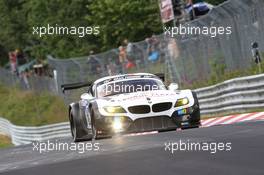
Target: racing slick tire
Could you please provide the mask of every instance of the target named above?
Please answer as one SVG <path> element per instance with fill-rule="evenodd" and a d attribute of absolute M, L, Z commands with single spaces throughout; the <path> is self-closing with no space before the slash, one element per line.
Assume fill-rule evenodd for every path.
<path fill-rule="evenodd" d="M 90 114 L 91 118 L 91 122 L 92 130 L 92 140 L 96 140 L 98 138 L 97 131 L 95 124 L 94 116 L 94 112 L 91 108 L 90 112 L 91 116 Z"/>
<path fill-rule="evenodd" d="M 92 139 L 91 135 L 89 135 L 83 130 L 80 122 L 81 122 L 78 117 L 79 117 L 79 106 L 77 103 L 73 105 L 70 111 L 70 115 L 69 116 L 71 132 L 73 139 L 74 142 L 78 142 L 88 140 L 92 140 Z"/>

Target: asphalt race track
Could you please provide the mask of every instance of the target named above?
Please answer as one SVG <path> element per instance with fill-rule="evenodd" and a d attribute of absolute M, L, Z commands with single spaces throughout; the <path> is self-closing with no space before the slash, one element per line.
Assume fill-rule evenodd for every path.
<path fill-rule="evenodd" d="M 27 175 L 30 174 L 45 175 L 49 174 L 68 175 L 91 174 L 124 175 L 129 174 L 133 175 L 138 174 L 171 174 L 175 175 L 179 174 L 214 175 L 225 175 L 229 174 L 236 175 L 264 175 L 264 121 L 257 121 L 255 122 L 247 122 L 229 125 L 216 126 L 204 128 L 168 132 L 138 136 L 118 136 L 114 138 L 96 141 L 100 146 L 100 151 L 87 151 L 82 154 L 72 151 L 53 151 L 40 154 L 38 151 L 32 151 L 34 146 L 28 145 L 0 150 L 0 170 L 1 174 Z M 183 151 L 177 150 L 173 152 L 165 150 L 165 143 L 171 142 L 173 143 L 181 141 L 179 140 L 194 142 L 224 142 L 232 142 L 232 147 L 231 151 L 219 151 L 213 154 L 208 151 Z M 60 140 L 70 143 L 70 139 Z"/>

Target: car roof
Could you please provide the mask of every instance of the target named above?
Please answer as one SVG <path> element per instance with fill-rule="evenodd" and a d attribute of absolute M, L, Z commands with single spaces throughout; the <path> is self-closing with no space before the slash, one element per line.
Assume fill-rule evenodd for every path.
<path fill-rule="evenodd" d="M 158 78 L 156 75 L 148 73 L 135 73 L 131 74 L 121 74 L 112 76 L 108 76 L 98 79 L 93 83 L 96 84 L 97 84 L 101 82 L 113 79 L 118 79 L 120 76 L 120 78 L 123 77 L 127 77 L 142 76 L 148 76 L 152 78 L 156 77 Z"/>

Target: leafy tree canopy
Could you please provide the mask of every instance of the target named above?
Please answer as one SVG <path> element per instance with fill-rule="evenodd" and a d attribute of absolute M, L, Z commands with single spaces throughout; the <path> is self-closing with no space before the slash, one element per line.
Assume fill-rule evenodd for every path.
<path fill-rule="evenodd" d="M 162 32 L 162 26 L 159 13 L 158 0 L 67 0 L 0 0 L 0 54 L 1 58 L 0 65 L 7 61 L 3 57 L 4 54 L 7 57 L 7 52 L 20 48 L 27 51 L 34 58 L 45 58 L 45 54 L 52 54 L 57 57 L 62 58 L 75 57 L 87 55 L 91 49 L 99 52 L 118 47 L 125 38 L 132 42 L 143 40 L 153 34 L 158 34 Z M 67 27 L 76 26 L 100 26 L 100 34 L 96 36 L 94 35 L 87 35 L 84 37 L 79 37 L 76 35 L 46 35 L 42 37 L 33 34 L 33 27 L 47 26 L 50 25 L 69 26 Z M 225 0 L 206 0 L 213 4 L 218 4 Z"/>

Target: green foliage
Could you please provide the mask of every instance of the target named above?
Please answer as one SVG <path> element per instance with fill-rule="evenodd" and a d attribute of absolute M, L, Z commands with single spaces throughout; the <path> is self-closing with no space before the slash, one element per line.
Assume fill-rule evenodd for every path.
<path fill-rule="evenodd" d="M 225 73 L 226 65 L 224 63 L 224 59 L 223 61 L 222 57 L 217 57 L 216 59 L 212 59 L 212 61 L 210 61 L 211 71 L 210 76 L 211 74 L 211 81 L 213 84 L 219 82 L 220 76 L 224 74 Z"/>
<path fill-rule="evenodd" d="M 133 1 L 115 0 L 101 0 L 99 1 L 94 1 L 88 8 L 91 14 L 87 18 L 92 24 L 101 26 L 100 43 L 104 50 L 109 49 L 114 47 L 118 47 L 125 38 L 131 41 L 138 41 L 143 40 L 154 33 L 161 33 L 162 29 L 162 25 L 160 21 L 159 10 L 158 4 L 156 0 Z"/>
<path fill-rule="evenodd" d="M 0 3 L 0 30 L 0 45 L 5 48 L 1 50 L 10 50 L 9 48 L 15 49 L 16 48 L 21 47 L 21 48 L 25 46 L 26 42 L 26 36 L 25 34 L 27 30 L 26 19 L 25 15 L 21 15 L 25 12 L 23 12 L 23 7 L 24 1 L 20 0 L 14 1 L 5 0 L 1 0 Z"/>
<path fill-rule="evenodd" d="M 254 75 L 262 73 L 264 73 L 264 62 L 261 63 L 260 68 L 258 65 L 254 64 L 251 65 L 248 69 L 232 70 L 227 70 L 225 64 L 216 64 L 216 62 L 214 60 L 212 63 L 211 61 L 211 66 L 212 72 L 210 77 L 206 80 L 199 80 L 194 82 L 190 85 L 183 85 L 182 89 L 183 88 L 188 88 L 193 89 L 200 88 L 217 84 L 227 80 L 239 77 Z"/>
<path fill-rule="evenodd" d="M 86 0 L 74 0 L 76 1 L 68 0 L 26 0 L 2 0 L 0 3 L 0 42 L 3 47 L 9 51 L 18 48 L 25 49 L 30 52 L 33 57 L 42 58 L 47 54 L 52 54 L 58 57 L 64 57 L 79 56 L 87 54 L 94 47 L 96 42 L 93 37 L 88 35 L 82 38 L 72 35 L 63 35 L 39 37 L 38 35 L 33 35 L 33 27 L 47 26 L 49 24 L 54 26 L 56 25 L 69 27 L 74 26 L 78 27 L 83 26 L 89 26 L 85 17 L 88 13 L 87 5 L 91 3 Z"/>
<path fill-rule="evenodd" d="M 43 125 L 45 124 L 61 122 L 67 120 L 67 110 L 63 100 L 58 97 L 50 95 L 47 93 L 36 94 L 36 93 L 28 91 L 21 91 L 15 88 L 8 88 L 0 85 L 0 97 L 1 99 L 0 104 L 1 108 L 0 112 L 0 116 L 6 118 L 16 125 L 33 126 Z"/>
<path fill-rule="evenodd" d="M 136 1 L 112 0 L 102 0 L 98 1 L 86 0 L 11 0 L 1 0 L 0 3 L 0 57 L 7 56 L 7 52 L 19 48 L 26 50 L 35 58 L 45 58 L 46 54 L 52 54 L 56 57 L 63 58 L 83 56 L 88 54 L 90 50 L 94 50 L 99 53 L 108 49 L 116 47 L 126 38 L 132 41 L 137 41 L 142 40 L 154 33 L 161 33 L 162 27 L 160 22 L 158 4 L 156 0 Z M 56 23 L 59 26 L 75 27 L 100 26 L 100 36 L 88 35 L 84 37 L 79 37 L 75 35 L 46 35 L 40 38 L 38 35 L 33 35 L 33 27 L 47 26 L 49 24 L 55 27 Z M 7 61 L 5 59 L 2 63 Z"/>
<path fill-rule="evenodd" d="M 143 40 L 147 37 L 151 36 L 153 33 L 158 34 L 162 32 L 162 26 L 160 18 L 160 14 L 157 0 L 104 0 L 17 0 L 0 0 L 0 7 L 0 64 L 7 63 L 7 52 L 19 48 L 23 50 L 27 50 L 30 55 L 34 58 L 45 58 L 46 54 L 51 54 L 59 58 L 77 57 L 79 56 L 88 55 L 90 50 L 94 50 L 98 53 L 117 47 L 121 44 L 124 39 L 135 42 Z M 33 35 L 33 27 L 47 26 L 49 24 L 55 27 L 55 25 L 71 27 L 72 26 L 80 27 L 93 26 L 101 26 L 99 36 L 87 35 L 81 38 L 77 36 L 69 35 L 61 35 L 51 36 L 47 35 L 41 38 L 37 35 Z M 207 0 L 208 3 L 217 4 L 225 0 Z"/>
<path fill-rule="evenodd" d="M 38 57 L 42 57 L 47 54 L 52 54 L 57 57 L 66 58 L 64 57 L 80 56 L 84 54 L 88 54 L 88 52 L 93 46 L 93 39 L 88 35 L 82 38 L 74 35 L 46 35 L 40 38 L 38 35 L 32 35 L 33 27 L 42 26 L 47 26 L 48 24 L 52 26 L 64 26 L 69 27 L 74 26 L 79 27 L 88 26 L 86 19 L 84 17 L 89 13 L 86 7 L 90 2 L 86 0 L 74 0 L 76 1 L 69 0 L 55 0 L 51 1 L 43 0 L 28 0 L 24 5 L 24 10 L 26 11 L 28 28 L 28 38 L 31 43 L 31 49 L 34 56 Z"/>

